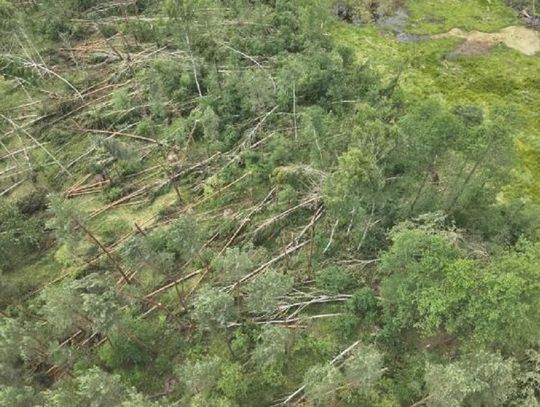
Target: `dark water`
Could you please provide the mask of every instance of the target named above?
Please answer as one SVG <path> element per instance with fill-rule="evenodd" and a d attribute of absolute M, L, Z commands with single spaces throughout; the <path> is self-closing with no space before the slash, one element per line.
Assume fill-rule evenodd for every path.
<path fill-rule="evenodd" d="M 405 10 L 399 10 L 395 15 L 382 17 L 377 20 L 377 24 L 382 28 L 392 31 L 396 33 L 396 38 L 399 42 L 404 43 L 409 43 L 414 42 L 425 41 L 430 39 L 430 35 L 419 35 L 413 34 L 406 32 L 406 28 L 409 17 Z"/>

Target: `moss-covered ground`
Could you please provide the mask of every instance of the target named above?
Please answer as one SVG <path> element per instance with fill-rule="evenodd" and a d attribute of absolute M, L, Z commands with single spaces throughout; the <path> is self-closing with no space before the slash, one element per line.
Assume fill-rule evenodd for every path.
<path fill-rule="evenodd" d="M 336 23 L 331 33 L 336 40 L 355 48 L 359 60 L 372 64 L 390 80 L 401 71 L 400 82 L 409 101 L 436 98 L 449 105 L 460 105 L 473 104 L 480 105 L 488 110 L 499 107 L 513 108 L 519 115 L 521 124 L 516 130 L 516 143 L 525 168 L 520 168 L 528 182 L 528 191 L 536 200 L 540 200 L 540 97 L 540 56 L 526 56 L 501 44 L 494 46 L 487 54 L 468 56 L 456 56 L 451 53 L 463 40 L 451 38 L 402 43 L 397 40 L 395 33 L 373 25 L 357 26 L 345 23 Z M 444 32 L 456 27 L 466 30 L 495 31 L 513 24 L 519 24 L 514 12 L 500 1 L 471 0 L 463 1 L 440 1 L 421 0 L 407 2 L 406 9 L 409 16 L 407 30 L 412 33 L 422 35 Z"/>

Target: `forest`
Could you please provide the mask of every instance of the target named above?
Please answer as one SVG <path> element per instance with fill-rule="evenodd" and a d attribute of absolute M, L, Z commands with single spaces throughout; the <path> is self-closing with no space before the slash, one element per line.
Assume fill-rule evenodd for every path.
<path fill-rule="evenodd" d="M 529 0 L 0 0 L 0 406 L 13 407 L 289 407 L 499 407 L 540 407 L 540 13 L 540 4 Z"/>

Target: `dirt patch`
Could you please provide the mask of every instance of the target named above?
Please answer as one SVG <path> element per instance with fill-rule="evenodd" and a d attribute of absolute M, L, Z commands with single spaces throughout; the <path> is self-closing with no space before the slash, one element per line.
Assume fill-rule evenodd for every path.
<path fill-rule="evenodd" d="M 508 47 L 515 49 L 527 55 L 533 55 L 540 52 L 540 32 L 526 27 L 517 27 L 508 27 L 500 31 L 500 34 L 504 36 L 503 41 Z"/>
<path fill-rule="evenodd" d="M 526 55 L 532 56 L 540 52 L 540 32 L 534 30 L 526 27 L 516 26 L 512 26 L 495 33 L 487 33 L 476 31 L 467 32 L 457 28 L 452 29 L 447 33 L 439 34 L 431 36 L 432 39 L 446 38 L 451 37 L 461 38 L 466 41 L 453 53 L 459 55 L 476 55 L 486 53 L 490 47 L 499 43 L 503 43 L 510 48 L 512 48 Z"/>
<path fill-rule="evenodd" d="M 483 55 L 488 54 L 493 44 L 488 42 L 482 41 L 470 40 L 466 40 L 457 48 L 446 56 L 450 58 L 462 56 L 468 56 Z"/>

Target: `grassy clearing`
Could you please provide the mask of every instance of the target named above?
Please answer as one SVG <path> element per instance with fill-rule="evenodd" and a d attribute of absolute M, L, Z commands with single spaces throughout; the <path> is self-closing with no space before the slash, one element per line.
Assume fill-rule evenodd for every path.
<path fill-rule="evenodd" d="M 411 17 L 408 28 L 409 31 L 416 34 L 430 34 L 446 32 L 455 27 L 467 30 L 476 30 L 490 32 L 498 30 L 505 27 L 517 23 L 515 13 L 500 1 L 496 0 L 416 0 L 407 2 L 407 7 Z"/>
<path fill-rule="evenodd" d="M 489 110 L 497 106 L 511 107 L 520 114 L 522 126 L 516 132 L 520 154 L 528 174 L 529 183 L 528 192 L 540 202 L 540 166 L 537 158 L 540 153 L 540 84 L 538 76 L 540 69 L 540 57 L 524 55 L 501 44 L 493 47 L 487 55 L 451 57 L 450 53 L 462 42 L 458 39 L 442 39 L 403 44 L 396 40 L 394 34 L 373 26 L 356 27 L 350 24 L 338 23 L 331 29 L 334 39 L 356 49 L 357 57 L 364 62 L 368 61 L 389 79 L 399 71 L 400 67 L 404 68 L 400 81 L 410 103 L 428 98 L 435 98 L 450 105 L 477 104 Z M 440 2 L 421 0 L 408 3 L 411 14 L 410 23 L 416 33 L 446 31 L 456 26 L 469 30 L 497 30 L 515 22 L 509 9 L 503 6 L 501 2 L 471 1 L 444 1 L 444 6 L 436 7 Z M 445 22 L 425 24 L 431 14 L 448 16 Z M 485 19 L 476 19 L 486 13 L 488 6 L 491 11 L 487 13 Z M 458 3 L 464 7 L 453 14 Z"/>

